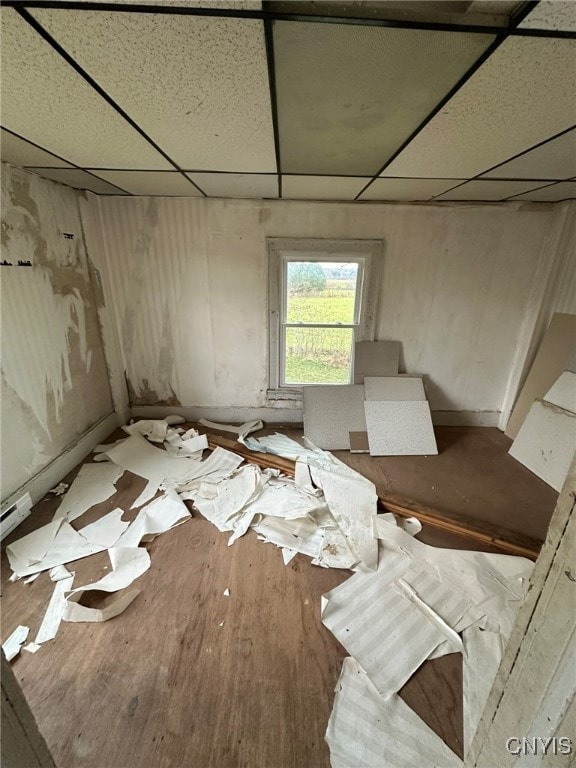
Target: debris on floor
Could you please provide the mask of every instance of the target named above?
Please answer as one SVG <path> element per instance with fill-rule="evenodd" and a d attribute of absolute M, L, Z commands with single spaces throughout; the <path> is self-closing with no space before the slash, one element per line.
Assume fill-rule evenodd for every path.
<path fill-rule="evenodd" d="M 56 486 L 48 492 L 58 496 L 63 495 L 68 490 L 69 486 L 67 483 L 61 482 Z"/>
<path fill-rule="evenodd" d="M 407 766 L 403 748 L 396 754 L 392 746 L 400 737 L 393 725 L 397 712 L 406 710 L 398 695 L 400 689 L 425 660 L 456 652 L 463 653 L 465 750 L 471 743 L 517 612 L 525 596 L 533 564 L 522 558 L 468 551 L 442 549 L 425 545 L 389 520 L 378 520 L 378 533 L 380 540 L 378 569 L 374 574 L 358 573 L 323 597 L 322 621 L 352 656 L 346 661 L 327 735 L 333 753 L 332 765 L 351 768 L 359 764 L 360 743 L 372 745 L 361 764 L 380 766 L 385 756 L 388 766 Z M 410 743 L 421 730 L 423 739 L 429 729 L 410 711 Z M 419 758 L 418 766 L 461 764 L 455 755 L 441 763 L 431 762 L 438 749 L 432 748 L 426 759 Z M 357 721 L 359 708 L 365 716 L 361 727 Z M 362 679 L 355 682 L 350 669 L 356 670 Z M 346 736 L 356 733 L 352 744 Z"/>
<path fill-rule="evenodd" d="M 303 445 L 281 434 L 248 438 L 256 423 L 241 425 L 234 440 L 149 420 L 129 425 L 127 438 L 97 448 L 101 462 L 85 464 L 70 487 L 51 522 L 7 546 L 7 554 L 16 580 L 49 570 L 55 588 L 34 642 L 25 648 L 32 652 L 56 635 L 60 622 L 102 622 L 118 616 L 139 596 L 138 588 L 127 589 L 151 567 L 151 557 L 143 543 L 192 519 L 185 500 L 222 532 L 229 533 L 229 546 L 252 528 L 260 540 L 277 546 L 286 565 L 299 553 L 309 556 L 316 566 L 350 569 L 356 573 L 322 598 L 321 620 L 348 651 L 326 735 L 334 768 L 355 768 L 357 764 L 401 766 L 462 765 L 459 760 L 398 696 L 398 691 L 427 659 L 455 652 L 464 654 L 464 709 L 466 745 L 472 738 L 517 611 L 524 597 L 533 563 L 523 558 L 430 547 L 413 538 L 422 528 L 418 519 L 377 512 L 379 499 L 373 483 L 304 437 Z M 113 496 L 124 469 L 147 480 L 146 489 L 131 506 L 140 508 L 132 522 L 122 521 L 123 511 L 115 508 L 86 526 L 72 526 L 88 508 Z M 75 575 L 63 567 L 66 563 L 107 550 L 112 571 L 95 582 L 72 588 Z M 389 387 L 386 380 L 365 378 L 367 392 L 378 396 L 394 388 L 410 397 L 423 392 L 421 381 L 397 377 Z M 84 594 L 99 591 L 122 594 L 102 608 L 82 604 Z M 20 627 L 6 641 L 12 659 L 26 640 L 28 629 Z M 212 452 L 203 459 L 206 445 Z"/>
<path fill-rule="evenodd" d="M 7 660 L 10 661 L 18 655 L 23 644 L 27 639 L 29 632 L 29 628 L 20 624 L 9 636 L 2 645 L 2 650 Z"/>

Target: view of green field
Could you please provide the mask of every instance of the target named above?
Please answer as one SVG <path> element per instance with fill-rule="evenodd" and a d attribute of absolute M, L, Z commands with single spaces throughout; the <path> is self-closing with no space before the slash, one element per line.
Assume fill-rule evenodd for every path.
<path fill-rule="evenodd" d="M 351 328 L 311 328 L 286 328 L 285 348 L 286 352 L 285 371 L 285 383 L 299 384 L 304 383 L 349 383 L 353 333 Z M 355 280 L 331 279 L 319 280 L 311 285 L 295 285 L 289 271 L 286 322 L 319 323 L 341 323 L 348 324 L 354 322 Z"/>

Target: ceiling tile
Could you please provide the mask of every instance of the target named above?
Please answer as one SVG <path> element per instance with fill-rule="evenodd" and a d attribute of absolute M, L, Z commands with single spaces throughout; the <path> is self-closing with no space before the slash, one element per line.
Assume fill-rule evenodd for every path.
<path fill-rule="evenodd" d="M 519 28 L 530 28 L 550 30 L 576 31 L 576 3 L 572 0 L 540 0 L 536 7 L 529 13 L 519 26 Z"/>
<path fill-rule="evenodd" d="M 282 22 L 274 24 L 274 39 L 281 162 L 284 172 L 311 174 L 374 175 L 494 39 L 492 35 L 435 32 L 352 25 Z"/>
<path fill-rule="evenodd" d="M 542 182 L 529 182 L 478 180 L 473 180 L 453 189 L 435 198 L 437 200 L 468 201 L 500 201 L 512 195 L 519 194 L 525 192 L 538 186 Z"/>
<path fill-rule="evenodd" d="M 97 194 L 112 195 L 120 195 L 124 194 L 122 190 L 116 188 L 88 173 L 81 169 L 73 168 L 69 169 L 53 168 L 27 168 L 31 171 L 45 178 L 65 184 L 78 189 L 86 189 Z"/>
<path fill-rule="evenodd" d="M 2 26 L 2 121 L 5 127 L 80 166 L 167 168 L 169 164 L 95 92 L 14 10 L 3 8 L 1 12 Z"/>
<path fill-rule="evenodd" d="M 144 171 L 104 170 L 94 169 L 92 172 L 99 177 L 122 188 L 133 195 L 146 196 L 170 196 L 193 197 L 201 196 L 201 192 L 194 187 L 183 175 L 176 171 L 172 172 Z"/>
<path fill-rule="evenodd" d="M 61 167 L 71 167 L 70 164 L 62 160 L 17 136 L 7 131 L 2 129 L 1 133 L 0 148 L 0 156 L 1 160 L 16 166 L 38 166 Z"/>
<path fill-rule="evenodd" d="M 52 35 L 165 152 L 182 167 L 214 170 L 272 172 L 276 170 L 275 153 L 263 24 L 260 20 L 244 20 L 176 15 L 56 10 L 32 10 L 33 14 Z M 132 167 L 110 163 L 109 167 Z"/>
<path fill-rule="evenodd" d="M 553 202 L 568 199 L 572 199 L 576 198 L 576 182 L 568 181 L 555 184 L 517 196 L 513 200 L 548 201 Z"/>
<path fill-rule="evenodd" d="M 511 37 L 505 41 L 386 169 L 387 175 L 429 177 L 473 177 L 550 137 L 576 124 L 576 95 L 574 89 L 574 73 L 576 65 L 576 40 Z"/>
<path fill-rule="evenodd" d="M 361 200 L 389 200 L 422 201 L 427 200 L 458 184 L 462 180 L 452 179 L 420 179 L 410 178 L 406 179 L 388 178 L 377 178 L 359 198 Z"/>
<path fill-rule="evenodd" d="M 278 179 L 276 175 L 250 174 L 208 173 L 187 173 L 189 177 L 195 181 L 206 194 L 211 197 L 232 198 L 252 198 L 257 199 L 278 197 Z"/>
<path fill-rule="evenodd" d="M 509 178 L 514 179 L 518 178 L 541 179 L 567 179 L 576 175 L 576 128 L 556 139 L 550 141 L 526 153 L 515 159 L 503 164 L 483 175 L 487 178 Z"/>
<path fill-rule="evenodd" d="M 338 200 L 353 200 L 368 182 L 369 178 L 300 175 L 292 176 L 282 175 L 282 198 L 287 199 Z"/>

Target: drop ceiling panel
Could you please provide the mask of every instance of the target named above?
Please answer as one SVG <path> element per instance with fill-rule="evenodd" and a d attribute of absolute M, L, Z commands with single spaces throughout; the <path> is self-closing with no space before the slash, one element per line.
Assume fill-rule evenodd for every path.
<path fill-rule="evenodd" d="M 97 194 L 110 195 L 120 195 L 124 194 L 121 190 L 114 187 L 102 180 L 80 169 L 74 168 L 70 169 L 50 168 L 29 168 L 29 170 L 45 178 L 65 184 L 78 189 L 87 189 Z"/>
<path fill-rule="evenodd" d="M 10 163 L 16 166 L 39 166 L 62 167 L 72 167 L 64 161 L 26 141 L 2 129 L 0 144 L 0 156 L 2 161 Z"/>
<path fill-rule="evenodd" d="M 105 171 L 96 169 L 92 172 L 99 177 L 120 187 L 133 195 L 148 196 L 177 196 L 190 197 L 201 196 L 201 192 L 196 189 L 180 172 L 129 171 L 119 170 Z"/>
<path fill-rule="evenodd" d="M 576 93 L 574 89 L 574 73 L 576 66 L 576 41 L 563 39 L 549 39 L 525 37 L 511 37 L 504 42 L 386 169 L 386 175 L 429 177 L 469 177 L 477 175 L 546 139 L 576 124 Z"/>
<path fill-rule="evenodd" d="M 437 200 L 466 201 L 500 201 L 512 195 L 515 195 L 533 189 L 541 184 L 541 182 L 529 182 L 478 180 L 474 180 L 464 184 L 435 198 Z"/>
<path fill-rule="evenodd" d="M 552 30 L 576 31 L 576 3 L 572 0 L 540 0 L 535 9 L 531 11 L 518 27 L 522 28 Z"/>
<path fill-rule="evenodd" d="M 576 198 L 576 181 L 565 181 L 540 189 L 515 197 L 514 200 L 524 200 L 548 202 L 552 202 Z"/>
<path fill-rule="evenodd" d="M 181 167 L 215 170 L 268 172 L 276 170 L 275 153 L 263 25 L 262 21 L 176 15 L 58 10 L 33 10 L 35 17 L 99 84 Z"/>
<path fill-rule="evenodd" d="M 1 10 L 2 28 L 2 121 L 5 127 L 80 166 L 141 167 L 162 169 L 171 166 L 95 92 L 14 10 L 5 8 Z"/>
<path fill-rule="evenodd" d="M 361 200 L 389 200 L 412 201 L 425 201 L 458 184 L 462 180 L 452 179 L 417 179 L 411 178 L 407 179 L 377 178 L 359 198 Z"/>
<path fill-rule="evenodd" d="M 274 39 L 281 162 L 283 172 L 310 174 L 373 175 L 481 54 L 494 39 L 492 35 L 435 32 L 351 25 L 275 22 Z"/>
<path fill-rule="evenodd" d="M 206 173 L 187 173 L 189 177 L 198 184 L 203 191 L 210 197 L 232 198 L 278 198 L 278 179 L 276 175 L 250 174 Z"/>
<path fill-rule="evenodd" d="M 483 175 L 488 178 L 515 178 L 548 179 L 558 180 L 571 178 L 576 175 L 576 130 L 572 130 L 558 138 L 550 141 L 531 151 L 494 169 Z"/>
<path fill-rule="evenodd" d="M 368 182 L 368 178 L 316 176 L 292 176 L 282 175 L 282 198 L 287 199 L 338 200 L 353 200 Z"/>

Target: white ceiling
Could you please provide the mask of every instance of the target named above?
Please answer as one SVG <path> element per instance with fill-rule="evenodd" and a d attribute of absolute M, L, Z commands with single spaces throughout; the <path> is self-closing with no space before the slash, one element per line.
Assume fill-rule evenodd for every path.
<path fill-rule="evenodd" d="M 542 0 L 527 13 L 512 2 L 428 2 L 264 3 L 253 0 L 185 0 L 140 4 L 135 0 L 59 4 L 6 0 L 2 9 L 2 160 L 66 184 L 104 194 L 364 201 L 480 201 L 523 200 L 553 202 L 576 197 L 576 136 L 576 1 Z"/>

